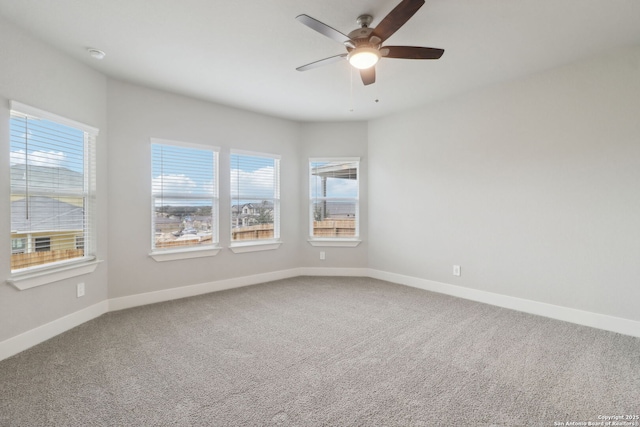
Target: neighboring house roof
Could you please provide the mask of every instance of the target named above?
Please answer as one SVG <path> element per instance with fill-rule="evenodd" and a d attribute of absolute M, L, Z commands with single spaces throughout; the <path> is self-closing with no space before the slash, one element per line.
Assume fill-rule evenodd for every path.
<path fill-rule="evenodd" d="M 249 209 L 257 209 L 264 208 L 272 210 L 273 208 L 273 202 L 269 201 L 263 201 L 259 203 L 247 203 L 240 205 L 232 205 L 232 214 L 237 214 L 241 212 L 243 208 L 247 207 Z"/>
<path fill-rule="evenodd" d="M 33 191 L 40 189 L 45 189 L 49 190 L 54 189 L 60 192 L 71 192 L 75 193 L 82 192 L 84 187 L 84 177 L 82 173 L 61 167 L 40 166 L 20 164 L 11 165 L 11 189 L 12 193 L 24 193 L 26 189 L 25 185 L 28 173 L 29 183 L 29 189 Z"/>
<path fill-rule="evenodd" d="M 27 220 L 27 206 L 26 199 L 17 200 L 11 203 L 11 232 L 24 232 L 78 230 L 82 230 L 84 222 L 84 211 L 82 207 L 77 206 L 52 198 L 41 196 L 33 196 L 29 198 L 29 215 Z"/>

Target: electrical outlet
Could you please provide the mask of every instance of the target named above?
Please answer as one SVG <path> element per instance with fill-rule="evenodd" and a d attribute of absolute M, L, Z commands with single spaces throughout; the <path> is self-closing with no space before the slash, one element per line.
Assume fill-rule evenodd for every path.
<path fill-rule="evenodd" d="M 324 260 L 326 259 L 325 254 L 324 250 L 323 252 L 322 250 L 320 253 L 320 260 Z"/>
<path fill-rule="evenodd" d="M 80 283 L 78 284 L 77 285 L 77 297 L 79 298 L 85 295 L 85 285 L 84 283 Z"/>
<path fill-rule="evenodd" d="M 459 265 L 453 265 L 453 275 L 456 276 L 461 276 L 461 266 Z"/>

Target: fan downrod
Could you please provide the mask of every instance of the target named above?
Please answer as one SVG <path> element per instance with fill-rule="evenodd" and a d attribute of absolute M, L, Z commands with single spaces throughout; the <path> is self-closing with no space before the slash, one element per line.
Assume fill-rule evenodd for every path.
<path fill-rule="evenodd" d="M 357 25 L 358 25 L 362 28 L 368 28 L 372 21 L 373 21 L 373 17 L 372 16 L 367 14 L 363 14 L 358 17 L 356 21 Z"/>

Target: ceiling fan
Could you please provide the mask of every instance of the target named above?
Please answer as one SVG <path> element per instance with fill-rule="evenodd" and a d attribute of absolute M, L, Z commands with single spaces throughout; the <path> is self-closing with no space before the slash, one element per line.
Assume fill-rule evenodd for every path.
<path fill-rule="evenodd" d="M 409 20 L 425 2 L 425 0 L 403 0 L 374 28 L 369 27 L 373 19 L 371 15 L 362 15 L 358 17 L 356 22 L 360 27 L 346 35 L 335 29 L 305 14 L 297 16 L 296 20 L 316 31 L 346 46 L 347 52 L 310 63 L 297 68 L 298 71 L 304 71 L 347 59 L 351 65 L 360 70 L 360 75 L 365 86 L 375 82 L 375 64 L 382 58 L 415 59 L 439 59 L 444 53 L 443 49 L 426 47 L 404 46 L 382 46 L 384 42 Z"/>

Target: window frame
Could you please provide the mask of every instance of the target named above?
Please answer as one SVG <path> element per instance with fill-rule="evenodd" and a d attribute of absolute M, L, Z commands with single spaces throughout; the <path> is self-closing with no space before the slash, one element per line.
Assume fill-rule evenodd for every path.
<path fill-rule="evenodd" d="M 84 167 L 83 171 L 85 186 L 83 193 L 83 197 L 85 205 L 83 222 L 84 224 L 83 235 L 89 244 L 84 251 L 84 256 L 20 269 L 11 270 L 6 282 L 19 290 L 23 290 L 94 272 L 101 260 L 97 260 L 97 222 L 96 199 L 96 154 L 99 129 L 53 113 L 12 100 L 10 100 L 10 115 L 20 115 L 49 121 L 81 131 L 84 135 L 83 148 L 84 153 L 83 157 Z"/>
<path fill-rule="evenodd" d="M 272 250 L 278 249 L 282 244 L 280 232 L 281 230 L 281 162 L 282 156 L 277 154 L 236 149 L 231 149 L 229 153 L 229 210 L 230 214 L 229 223 L 229 237 L 230 241 L 229 248 L 233 253 L 241 253 Z M 232 240 L 233 226 L 233 209 L 234 201 L 232 185 L 233 166 L 231 159 L 233 155 L 237 155 L 251 157 L 261 157 L 273 160 L 274 170 L 274 183 L 275 185 L 273 198 L 269 198 L 273 203 L 273 219 L 274 237 L 270 239 L 257 239 L 236 241 Z M 239 196 L 236 200 L 242 200 Z"/>
<path fill-rule="evenodd" d="M 148 255 L 158 262 L 170 261 L 193 258 L 210 257 L 217 255 L 221 249 L 220 244 L 219 221 L 219 201 L 220 197 L 219 188 L 219 179 L 220 147 L 182 141 L 151 137 L 149 147 L 151 167 L 151 180 L 150 184 L 151 196 L 151 222 L 150 226 L 151 234 L 151 250 Z M 164 145 L 174 147 L 181 147 L 209 151 L 213 156 L 213 172 L 212 179 L 214 183 L 211 201 L 212 229 L 212 243 L 210 244 L 195 246 L 189 246 L 167 249 L 155 248 L 155 200 L 156 196 L 153 193 L 153 182 L 154 176 L 153 163 L 153 145 Z"/>
<path fill-rule="evenodd" d="M 310 157 L 308 160 L 308 208 L 308 242 L 311 246 L 318 247 L 356 247 L 361 243 L 360 234 L 360 190 L 361 186 L 360 173 L 360 157 Z M 320 199 L 333 200 L 353 200 L 355 203 L 355 235 L 343 237 L 336 236 L 328 237 L 320 237 L 314 236 L 314 204 L 318 199 L 318 197 L 313 198 L 313 187 L 312 164 L 320 162 L 339 162 L 343 163 L 352 162 L 356 164 L 357 175 L 357 194 L 355 198 L 346 198 L 324 197 Z"/>

